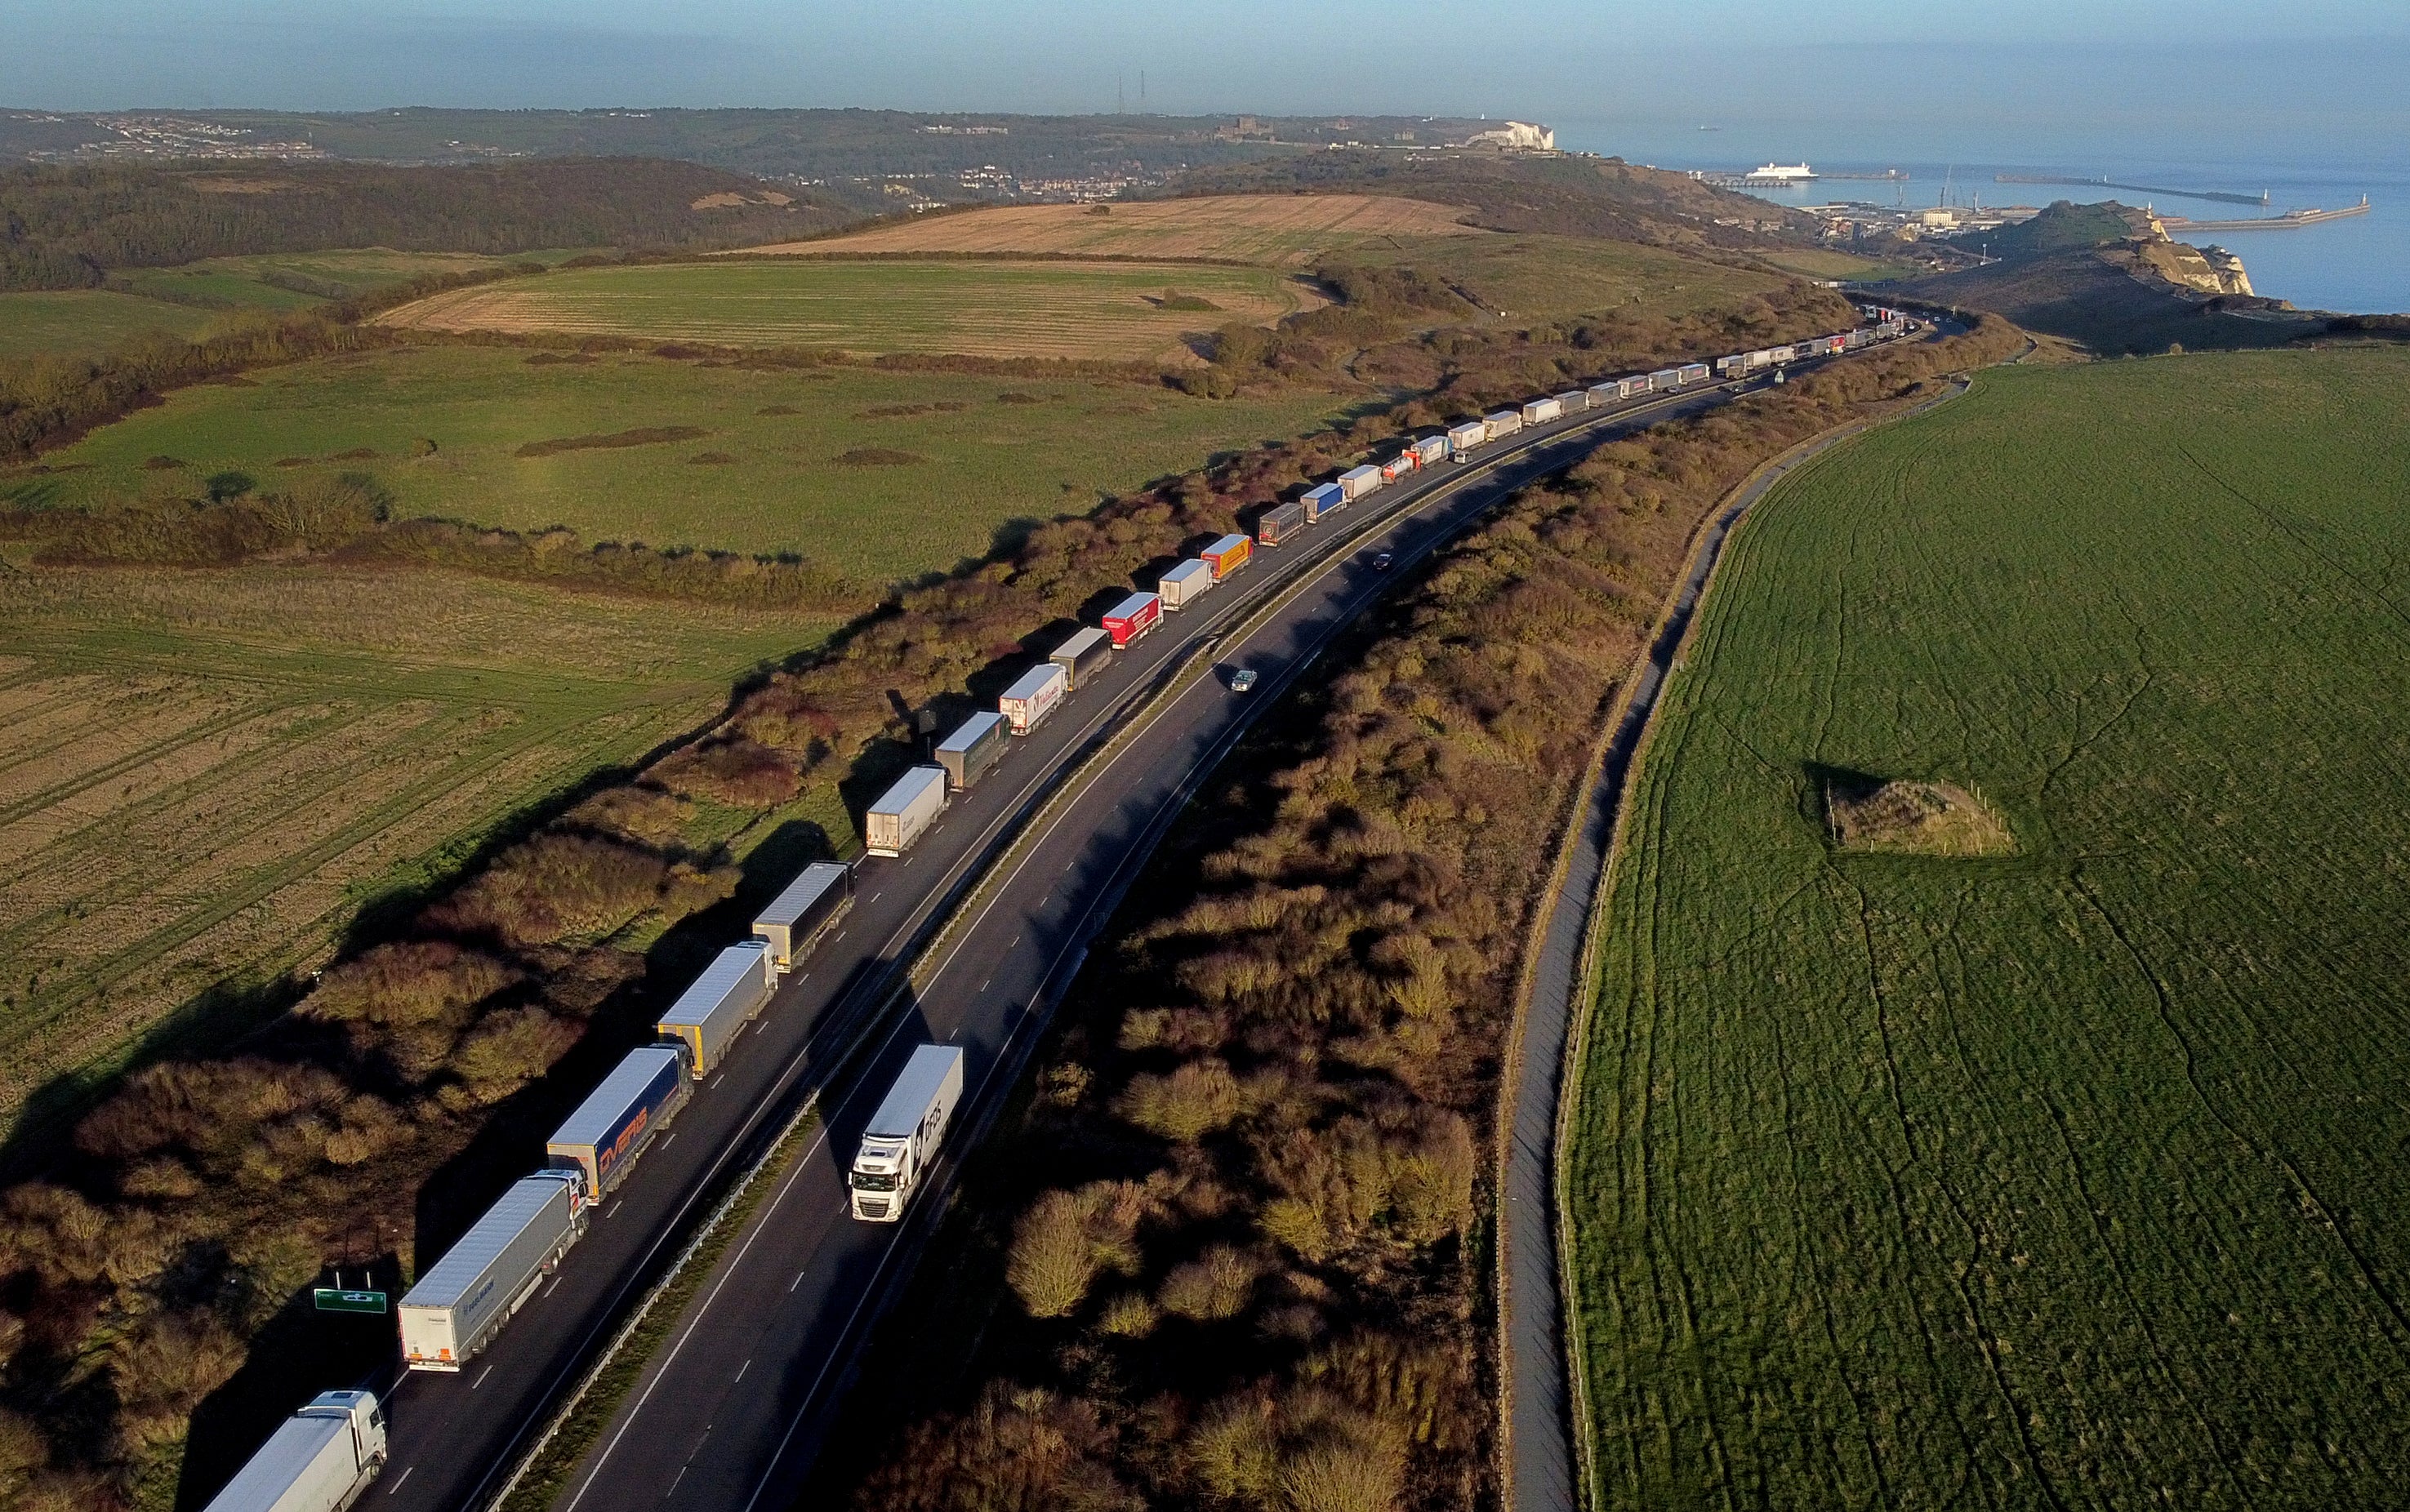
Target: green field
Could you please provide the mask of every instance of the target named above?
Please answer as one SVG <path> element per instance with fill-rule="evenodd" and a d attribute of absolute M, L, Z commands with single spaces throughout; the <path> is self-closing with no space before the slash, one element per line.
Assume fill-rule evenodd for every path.
<path fill-rule="evenodd" d="M 54 355 L 96 355 L 153 332 L 192 338 L 225 322 L 225 311 L 175 305 L 110 290 L 0 293 L 0 359 Z"/>
<path fill-rule="evenodd" d="M 180 296 L 198 302 L 217 301 L 241 308 L 282 311 L 301 309 L 422 278 L 476 272 L 521 262 L 555 263 L 575 254 L 574 250 L 545 251 L 509 258 L 461 252 L 410 252 L 380 247 L 306 252 L 255 254 L 207 259 L 173 267 L 126 270 L 117 278 L 135 293 L 172 300 Z"/>
<path fill-rule="evenodd" d="M 1967 398 L 1836 452 L 1770 496 L 1735 542 L 1637 778 L 1604 916 L 1599 1005 L 1588 1029 L 1567 1164 L 1577 1325 L 1603 1507 L 2338 1508 L 2400 1505 L 2410 1472 L 2410 353 L 2357 350 L 1992 371 Z M 1959 784 L 2009 822 L 2017 854 L 1979 859 L 1840 852 L 1827 842 L 1824 794 L 1873 778 Z"/>
<path fill-rule="evenodd" d="M 432 329 L 536 332 L 749 346 L 830 347 L 865 353 L 935 353 L 1141 362 L 1196 361 L 1183 338 L 1232 321 L 1265 324 L 1323 301 L 1290 275 L 1268 268 L 1171 263 L 846 260 L 814 258 L 575 269 L 435 295 L 382 316 L 386 324 Z M 1165 307 L 1164 295 L 1171 291 L 1211 302 L 1212 311 Z"/>
<path fill-rule="evenodd" d="M 1332 396 L 1300 392 L 1214 403 L 1153 386 L 883 372 L 859 368 L 760 372 L 643 356 L 613 356 L 587 363 L 530 362 L 526 353 L 474 347 L 377 352 L 259 372 L 240 384 L 191 387 L 45 458 L 53 472 L 0 479 L 0 496 L 65 504 L 128 496 L 160 482 L 148 458 L 175 457 L 179 487 L 223 469 L 245 470 L 269 489 L 310 474 L 366 469 L 395 492 L 401 514 L 435 514 L 515 528 L 567 524 L 588 538 L 800 554 L 871 583 L 938 569 L 983 553 L 1008 521 L 1084 511 L 1103 495 L 1198 465 L 1214 452 L 1308 430 L 1338 406 Z M 518 456 L 532 443 L 675 427 L 703 432 L 690 439 Z"/>
<path fill-rule="evenodd" d="M 208 333 L 241 311 L 292 311 L 422 277 L 478 270 L 517 261 L 555 262 L 574 254 L 570 251 L 545 252 L 507 259 L 463 253 L 414 253 L 375 248 L 211 259 L 172 268 L 137 269 L 121 272 L 110 289 L 0 294 L 0 358 L 37 355 L 98 355 L 151 332 L 189 338 Z M 281 278 L 291 287 L 267 281 Z"/>
<path fill-rule="evenodd" d="M 1718 307 L 1782 286 L 1777 276 L 1691 259 L 1670 252 L 1633 243 L 1553 236 L 1492 236 L 1477 238 L 1431 238 L 1401 241 L 1391 253 L 1358 251 L 1365 261 L 1403 262 L 1445 278 L 1491 313 L 1503 310 L 1517 323 L 1616 311 L 1652 316 L 1673 316 Z"/>
<path fill-rule="evenodd" d="M 16 565 L 0 573 L 0 1111 L 8 1110 L 45 1078 L 102 1057 L 211 988 L 261 980 L 319 952 L 364 900 L 455 859 L 500 817 L 605 765 L 628 761 L 713 716 L 748 669 L 811 646 L 830 625 L 771 612 L 585 596 L 429 572 L 383 574 L 312 567 L 202 572 L 37 569 Z"/>

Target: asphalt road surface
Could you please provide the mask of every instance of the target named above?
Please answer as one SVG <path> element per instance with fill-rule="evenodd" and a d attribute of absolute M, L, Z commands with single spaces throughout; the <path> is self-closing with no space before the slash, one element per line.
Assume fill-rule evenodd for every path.
<path fill-rule="evenodd" d="M 802 1476 L 861 1340 L 913 1254 L 954 1167 L 1111 907 L 1183 801 L 1253 718 L 1393 578 L 1371 566 L 1375 552 L 1393 552 L 1400 569 L 1451 538 L 1512 491 L 1630 430 L 1725 402 L 1734 390 L 1720 383 L 1572 417 L 1492 444 L 1469 464 L 1443 464 L 1361 500 L 1286 546 L 1259 550 L 1250 567 L 1123 653 L 954 803 L 904 857 L 860 862 L 854 908 L 782 986 L 737 1047 L 601 1204 L 588 1233 L 487 1349 L 457 1374 L 404 1373 L 389 1384 L 390 1459 L 363 1512 L 450 1512 L 483 1505 L 634 1301 L 674 1260 L 730 1174 L 756 1159 L 812 1094 L 824 1093 L 821 1135 L 730 1249 L 578 1475 L 564 1505 L 587 1512 L 644 1506 L 777 1507 Z M 968 1091 L 948 1150 L 900 1225 L 860 1224 L 846 1217 L 842 1175 L 864 1121 L 911 1046 L 928 1041 L 968 1048 Z M 931 933 L 1067 771 L 1082 785 L 1012 857 L 1011 868 L 905 1009 L 872 1025 Z M 1096 770 L 1080 768 L 1189 655 L 1294 585 L 1296 598 L 1215 654 L 1218 671 L 1151 711 Z M 1252 694 L 1230 694 L 1223 673 L 1255 667 L 1262 681 Z M 878 1036 L 866 1065 L 855 1051 L 866 1030 Z M 823 1088 L 830 1073 L 850 1060 L 844 1087 Z"/>

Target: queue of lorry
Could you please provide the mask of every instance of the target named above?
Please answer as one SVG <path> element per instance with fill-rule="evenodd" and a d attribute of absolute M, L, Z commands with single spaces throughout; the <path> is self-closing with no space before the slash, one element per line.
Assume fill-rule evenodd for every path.
<path fill-rule="evenodd" d="M 1577 414 L 1717 380 L 1742 378 L 1763 369 L 1858 349 L 1909 333 L 1914 324 L 1896 310 L 1880 307 L 1861 307 L 1870 324 L 1798 343 L 1677 365 L 1538 397 L 1448 426 L 1440 434 L 1407 440 L 1399 454 L 1386 461 L 1353 467 L 1331 481 L 1307 489 L 1298 499 L 1268 508 L 1256 522 L 1255 543 L 1267 548 L 1288 543 L 1325 515 L 1445 459 L 1467 463 L 1480 448 L 1532 427 L 1549 425 Z M 1180 590 L 1166 589 L 1166 607 L 1178 608 L 1212 581 L 1200 570 L 1182 578 Z"/>
<path fill-rule="evenodd" d="M 659 1042 L 632 1050 L 546 1141 L 546 1164 L 514 1183 L 411 1288 L 398 1305 L 403 1361 L 414 1371 L 457 1372 L 489 1344 L 586 1231 L 593 1213 L 710 1074 L 729 1059 L 743 1030 L 854 901 L 854 870 L 839 862 L 807 864 L 756 917 L 749 938 L 723 949 L 656 1021 Z M 1870 324 L 1832 336 L 1609 381 L 1528 401 L 1410 441 L 1390 460 L 1354 467 L 1261 515 L 1254 534 L 1227 533 L 1160 575 L 1155 591 L 1132 593 L 1004 690 L 994 710 L 973 713 L 934 746 L 935 763 L 909 769 L 868 808 L 864 829 L 869 856 L 899 857 L 936 823 L 954 793 L 973 787 L 1003 756 L 1144 635 L 1249 565 L 1256 547 L 1279 546 L 1329 514 L 1435 463 L 1581 411 L 1870 345 L 1915 331 L 1917 323 L 1893 309 L 1866 308 Z M 211 1503 L 205 1512 L 344 1512 L 385 1462 L 385 1419 L 373 1392 L 327 1391 L 297 1412 Z M 848 1174 L 851 1216 L 864 1221 L 897 1222 L 933 1160 L 964 1092 L 965 1054 L 958 1046 L 918 1045 L 871 1116 Z"/>

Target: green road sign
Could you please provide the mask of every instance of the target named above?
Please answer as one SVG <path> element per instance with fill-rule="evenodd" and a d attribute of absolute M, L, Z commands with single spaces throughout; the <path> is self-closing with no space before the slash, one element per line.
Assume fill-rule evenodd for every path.
<path fill-rule="evenodd" d="M 318 1311 L 383 1315 L 388 1311 L 388 1294 L 380 1290 L 358 1290 L 329 1288 L 313 1289 L 313 1302 Z"/>

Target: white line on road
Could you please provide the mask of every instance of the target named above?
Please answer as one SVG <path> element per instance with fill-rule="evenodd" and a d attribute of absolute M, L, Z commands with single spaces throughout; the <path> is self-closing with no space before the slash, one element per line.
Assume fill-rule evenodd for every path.
<path fill-rule="evenodd" d="M 799 1271 L 794 1279 L 791 1284 L 789 1289 L 790 1294 L 796 1290 L 808 1271 Z"/>
<path fill-rule="evenodd" d="M 724 1079 L 725 1074 L 724 1071 L 714 1077 L 709 1086 L 716 1090 Z"/>
<path fill-rule="evenodd" d="M 491 1374 L 494 1367 L 490 1362 L 478 1375 L 472 1385 L 471 1390 L 475 1390 L 482 1386 L 484 1380 Z"/>
<path fill-rule="evenodd" d="M 557 1274 L 553 1282 L 545 1290 L 543 1295 L 547 1298 L 561 1285 L 564 1276 Z"/>
<path fill-rule="evenodd" d="M 602 1215 L 603 1218 L 607 1219 L 615 1214 L 624 1201 L 624 1197 L 615 1200 L 609 1207 Z"/>
<path fill-rule="evenodd" d="M 404 1468 L 400 1476 L 389 1489 L 386 1494 L 390 1497 L 398 1493 L 414 1469 L 414 1464 Z"/>
<path fill-rule="evenodd" d="M 749 1358 L 743 1363 L 733 1378 L 732 1384 L 739 1383 L 749 1367 L 750 1361 Z"/>
<path fill-rule="evenodd" d="M 663 1139 L 661 1147 L 665 1150 L 675 1140 L 678 1131 L 674 1130 Z"/>
<path fill-rule="evenodd" d="M 730 1279 L 736 1274 L 756 1241 L 768 1227 L 767 1222 L 827 1138 L 824 1125 L 777 1191 L 768 1202 L 719 1279 L 696 1310 L 618 1429 L 593 1462 L 593 1467 L 561 1512 L 573 1512 L 587 1490 L 590 1489 L 630 1427 L 640 1418 L 654 1390 L 669 1375 L 671 1367 Z"/>

